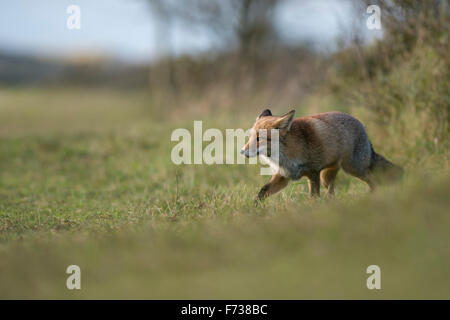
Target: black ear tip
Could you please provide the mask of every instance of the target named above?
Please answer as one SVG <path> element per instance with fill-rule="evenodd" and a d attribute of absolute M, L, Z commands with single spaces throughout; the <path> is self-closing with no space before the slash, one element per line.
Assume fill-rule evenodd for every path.
<path fill-rule="evenodd" d="M 272 114 L 270 110 L 269 109 L 265 109 L 260 115 L 259 118 L 268 116 L 272 116 Z"/>

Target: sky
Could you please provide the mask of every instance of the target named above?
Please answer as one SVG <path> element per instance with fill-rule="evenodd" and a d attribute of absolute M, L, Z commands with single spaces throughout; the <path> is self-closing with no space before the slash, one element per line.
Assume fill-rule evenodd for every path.
<path fill-rule="evenodd" d="M 69 56 L 85 52 L 91 52 L 110 56 L 130 62 L 140 62 L 154 59 L 164 54 L 164 48 L 158 44 L 161 34 L 157 34 L 157 28 L 149 6 L 144 0 L 0 0 L 0 51 L 31 55 L 58 56 Z M 290 42 L 308 40 L 324 48 L 332 48 L 338 35 L 344 29 L 350 27 L 352 11 L 348 1 L 344 0 L 286 0 L 275 13 L 276 26 L 283 38 Z M 196 53 L 210 49 L 217 45 L 205 30 L 191 29 L 176 24 L 171 31 L 174 54 Z M 78 5 L 81 10 L 81 30 L 69 30 L 66 25 L 69 15 L 66 11 L 70 4 Z"/>

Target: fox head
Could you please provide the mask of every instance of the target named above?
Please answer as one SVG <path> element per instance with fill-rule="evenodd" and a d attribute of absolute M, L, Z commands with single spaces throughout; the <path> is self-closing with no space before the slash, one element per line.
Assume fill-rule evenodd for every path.
<path fill-rule="evenodd" d="M 248 142 L 246 144 L 241 150 L 240 152 L 247 157 L 254 157 L 260 154 L 266 155 L 270 157 L 271 153 L 272 137 L 271 130 L 277 130 L 280 138 L 284 137 L 289 131 L 294 118 L 295 110 L 293 110 L 282 116 L 273 116 L 270 110 L 266 109 L 258 116 L 251 130 Z"/>

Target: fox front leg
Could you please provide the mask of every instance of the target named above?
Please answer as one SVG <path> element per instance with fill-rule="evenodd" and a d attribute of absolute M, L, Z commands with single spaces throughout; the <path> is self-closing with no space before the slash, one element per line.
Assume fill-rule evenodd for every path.
<path fill-rule="evenodd" d="M 282 176 L 278 174 L 275 174 L 267 184 L 262 187 L 258 194 L 257 201 L 261 201 L 263 200 L 270 195 L 274 194 L 282 189 L 287 186 L 289 179 Z"/>

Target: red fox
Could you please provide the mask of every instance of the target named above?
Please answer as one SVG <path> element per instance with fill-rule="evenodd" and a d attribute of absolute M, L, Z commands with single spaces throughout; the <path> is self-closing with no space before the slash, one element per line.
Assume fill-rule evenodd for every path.
<path fill-rule="evenodd" d="M 297 180 L 304 176 L 308 178 L 310 196 L 320 196 L 320 181 L 330 196 L 334 196 L 334 184 L 337 173 L 341 168 L 346 172 L 366 182 L 372 191 L 379 180 L 379 173 L 391 180 L 399 178 L 403 170 L 375 152 L 362 123 L 352 116 L 339 112 L 328 112 L 294 119 L 295 109 L 282 116 L 273 116 L 270 110 L 266 108 L 256 120 L 248 141 L 241 151 L 246 157 L 252 157 L 261 154 L 269 163 L 273 172 L 272 179 L 259 191 L 257 200 L 261 200 L 281 190 L 288 184 L 289 180 Z M 271 129 L 277 129 L 279 136 L 279 154 L 277 162 L 270 158 L 271 134 Z M 266 129 L 264 134 L 260 134 L 261 129 Z M 255 145 L 256 149 L 249 147 Z"/>

